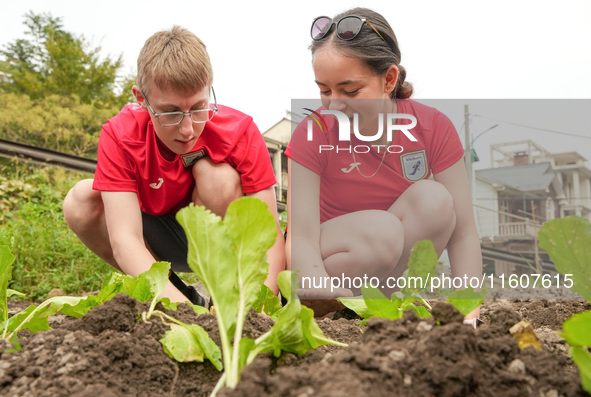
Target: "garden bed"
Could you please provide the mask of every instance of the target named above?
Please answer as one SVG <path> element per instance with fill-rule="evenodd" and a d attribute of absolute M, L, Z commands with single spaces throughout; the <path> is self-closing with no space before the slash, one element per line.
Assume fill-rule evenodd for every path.
<path fill-rule="evenodd" d="M 573 313 L 591 309 L 591 304 L 583 300 L 488 300 L 483 303 L 481 317 L 486 323 L 475 330 L 456 321 L 437 326 L 434 318 L 421 320 L 410 314 L 400 321 L 371 319 L 366 326 L 360 326 L 356 320 L 326 319 L 317 321 L 327 337 L 350 344 L 349 348 L 323 346 L 302 356 L 286 354 L 276 360 L 270 353 L 262 355 L 243 371 L 241 380 L 236 390 L 222 389 L 218 396 L 339 396 L 343 395 L 410 396 L 589 396 L 581 388 L 578 371 L 568 356 L 567 346 L 558 334 L 563 321 Z M 148 306 L 124 295 L 117 295 L 114 299 L 93 309 L 80 320 L 60 315 L 52 317 L 52 330 L 21 336 L 22 350 L 13 353 L 5 352 L 6 343 L 0 347 L 0 395 L 13 396 L 207 396 L 213 389 L 221 374 L 209 363 L 177 363 L 164 352 L 159 341 L 167 327 L 157 318 L 148 323 L 140 321 L 140 314 Z M 520 320 L 530 321 L 543 343 L 543 350 L 519 349 L 517 342 L 509 333 L 509 328 Z M 177 311 L 168 313 L 186 323 L 198 323 L 220 344 L 215 317 L 211 315 L 198 316 L 187 305 L 181 305 Z M 255 338 L 272 327 L 272 320 L 251 311 L 245 326 L 245 336 Z M 435 313 L 444 324 L 448 315 Z"/>

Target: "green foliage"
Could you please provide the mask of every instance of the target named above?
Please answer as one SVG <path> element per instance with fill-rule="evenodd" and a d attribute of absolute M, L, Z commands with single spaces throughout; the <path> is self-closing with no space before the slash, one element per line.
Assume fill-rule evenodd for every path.
<path fill-rule="evenodd" d="M 436 270 L 438 256 L 430 240 L 416 242 L 411 251 L 408 264 L 408 268 L 404 276 L 408 282 L 401 291 L 394 293 L 389 300 L 379 289 L 366 286 L 362 287 L 363 300 L 356 298 L 343 298 L 339 299 L 345 306 L 354 311 L 366 321 L 372 317 L 384 318 L 394 320 L 402 318 L 406 310 L 413 310 L 421 317 L 431 316 L 424 306 L 416 304 L 421 303 L 430 308 L 426 301 L 420 296 L 421 292 L 426 289 L 431 276 Z"/>
<path fill-rule="evenodd" d="M 540 247 L 548 252 L 558 272 L 564 275 L 571 274 L 574 281 L 572 289 L 588 300 L 591 300 L 591 223 L 586 219 L 575 216 L 547 221 L 538 233 Z M 591 311 L 574 314 L 563 323 L 563 330 L 562 335 L 570 347 L 569 351 L 573 360 L 579 368 L 582 386 L 586 391 L 591 393 L 591 355 L 588 350 L 591 346 Z"/>
<path fill-rule="evenodd" d="M 278 297 L 274 295 L 273 291 L 270 288 L 263 284 L 256 300 L 252 307 L 257 313 L 265 312 L 266 314 L 271 316 L 281 308 L 281 303 Z"/>
<path fill-rule="evenodd" d="M 486 290 L 478 291 L 474 291 L 473 287 L 469 287 L 469 288 L 461 290 L 457 290 L 450 293 L 447 302 L 453 305 L 459 311 L 464 315 L 466 315 L 470 313 L 483 303 L 485 297 L 487 292 Z"/>
<path fill-rule="evenodd" d="M 275 242 L 277 233 L 274 218 L 264 202 L 255 198 L 245 197 L 230 203 L 224 220 L 202 207 L 189 206 L 177 212 L 177 219 L 186 231 L 189 247 L 188 262 L 212 297 L 222 345 L 224 372 L 213 394 L 223 385 L 235 387 L 239 379 L 240 370 L 262 352 L 273 351 L 277 354 L 283 350 L 301 353 L 322 344 L 333 342 L 323 336 L 314 320 L 312 311 L 301 306 L 299 300 L 292 300 L 284 307 L 276 311 L 272 317 L 276 322 L 269 333 L 255 341 L 242 337 L 242 330 L 247 313 L 251 308 L 262 306 L 261 300 L 268 299 L 268 293 L 260 290 L 268 271 L 266 252 Z M 283 296 L 291 296 L 290 285 L 290 273 L 282 273 L 278 280 Z"/>
<path fill-rule="evenodd" d="M 128 93 L 118 95 L 114 93 L 117 86 L 117 73 L 122 65 L 122 56 L 113 59 L 108 57 L 101 60 L 99 47 L 92 48 L 83 36 L 77 37 L 72 33 L 65 30 L 61 18 L 45 14 L 36 14 L 29 11 L 24 17 L 24 23 L 28 29 L 25 38 L 6 44 L 0 54 L 3 58 L 0 66 L 3 72 L 10 74 L 10 80 L 0 82 L 0 89 L 7 92 L 24 94 L 37 101 L 48 96 L 55 95 L 68 97 L 75 94 L 83 103 L 96 103 L 125 105 L 129 98 Z"/>
<path fill-rule="evenodd" d="M 416 242 L 411 251 L 409 259 L 408 268 L 405 274 L 407 280 L 407 284 L 401 291 L 401 296 L 406 297 L 410 297 L 426 289 L 435 270 L 438 264 L 438 256 L 431 241 L 427 240 Z"/>
<path fill-rule="evenodd" d="M 540 230 L 538 234 L 539 238 L 539 246 L 549 254 L 553 261 L 558 272 L 562 274 L 572 274 L 574 284 L 571 289 L 582 296 L 586 299 L 591 300 L 591 224 L 586 218 L 574 216 L 552 220 L 545 223 Z"/>
<path fill-rule="evenodd" d="M 166 262 L 155 262 L 150 269 L 136 277 L 121 275 L 114 273 L 98 294 L 85 297 L 59 296 L 51 298 L 38 305 L 33 305 L 9 318 L 7 314 L 6 293 L 6 283 L 1 281 L 9 279 L 10 273 L 10 265 L 14 259 L 5 245 L 0 245 L 0 304 L 3 320 L 0 324 L 3 339 L 9 340 L 16 349 L 20 349 L 20 344 L 18 338 L 18 332 L 25 329 L 33 333 L 50 329 L 48 318 L 60 311 L 64 314 L 80 318 L 93 308 L 106 302 L 119 293 L 123 293 L 143 302 L 152 300 L 149 310 L 143 314 L 144 320 L 148 321 L 150 317 L 155 316 L 162 318 L 164 323 L 170 325 L 171 329 L 167 331 L 161 340 L 164 350 L 172 357 L 180 361 L 203 361 L 206 357 L 217 367 L 221 370 L 221 353 L 213 341 L 200 326 L 193 324 L 185 324 L 162 312 L 155 309 L 156 303 L 160 301 L 158 297 L 164 289 L 168 281 L 168 273 L 171 265 Z"/>
<path fill-rule="evenodd" d="M 215 307 L 220 333 L 227 384 L 234 388 L 239 378 L 239 345 L 242 333 L 242 327 L 248 311 L 256 300 L 267 271 L 266 252 L 273 244 L 276 238 L 273 217 L 264 203 L 253 198 L 243 198 L 232 203 L 228 208 L 224 223 L 219 217 L 202 207 L 189 206 L 177 212 L 177 218 L 187 234 L 189 245 L 188 263 L 210 294 Z"/>
<path fill-rule="evenodd" d="M 276 323 L 269 332 L 259 337 L 253 344 L 248 343 L 248 353 L 245 364 L 251 363 L 257 355 L 263 352 L 272 351 L 277 358 L 284 351 L 301 355 L 322 345 L 333 344 L 344 347 L 348 346 L 325 337 L 315 320 L 313 310 L 301 305 L 299 299 L 292 299 L 291 286 L 297 283 L 295 275 L 288 271 L 282 271 L 278 277 L 278 283 L 282 295 L 289 301 L 284 307 L 276 311 L 271 317 Z"/>
<path fill-rule="evenodd" d="M 53 150 L 60 151 L 76 155 L 96 158 L 98 139 L 103 124 L 119 112 L 120 107 L 115 105 L 99 108 L 92 105 L 82 103 L 77 95 L 67 96 L 49 95 L 33 102 L 27 95 L 15 93 L 5 93 L 0 91 L 0 138 L 29 144 Z"/>
<path fill-rule="evenodd" d="M 15 258 L 10 251 L 10 247 L 7 245 L 0 245 L 0 318 L 2 322 L 6 322 L 8 318 L 7 294 L 8 284 L 12 276 L 12 264 Z"/>
<path fill-rule="evenodd" d="M 48 14 L 37 14 L 30 12 L 25 15 L 26 38 L 5 44 L 0 52 L 0 71 L 8 74 L 8 78 L 0 79 L 0 138 L 82 156 L 96 157 L 98 138 L 102 124 L 118 113 L 123 106 L 134 101 L 131 91 L 135 76 L 117 76 L 122 64 L 121 57 L 100 59 L 100 47 L 91 48 L 83 37 L 78 37 L 64 29 L 61 18 L 55 18 Z"/>
<path fill-rule="evenodd" d="M 424 240 L 416 243 L 413 247 L 409 258 L 408 267 L 403 276 L 406 280 L 406 284 L 400 291 L 393 293 L 389 300 L 379 289 L 366 286 L 362 287 L 362 293 L 363 299 L 357 298 L 340 298 L 339 300 L 347 307 L 363 318 L 363 323 L 372 317 L 394 320 L 402 318 L 406 310 L 413 310 L 422 318 L 431 316 L 427 309 L 432 309 L 421 295 L 427 290 L 438 262 L 438 257 L 431 241 Z M 478 307 L 483 301 L 487 291 L 476 292 L 471 288 L 451 292 L 447 302 L 455 306 L 462 314 L 466 315 Z"/>
<path fill-rule="evenodd" d="M 11 235 L 13 253 L 17 256 L 13 268 L 13 276 L 10 287 L 23 292 L 32 300 L 45 298 L 50 290 L 58 286 L 67 292 L 77 294 L 99 290 L 104 280 L 112 272 L 112 268 L 86 248 L 64 222 L 62 207 L 62 202 L 67 192 L 75 182 L 82 178 L 82 174 L 55 168 L 43 168 L 18 162 L 12 162 L 5 166 L 0 166 L 0 235 Z"/>

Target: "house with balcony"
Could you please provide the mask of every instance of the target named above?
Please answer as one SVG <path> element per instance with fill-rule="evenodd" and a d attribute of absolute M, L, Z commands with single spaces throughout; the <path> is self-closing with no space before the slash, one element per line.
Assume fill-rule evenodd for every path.
<path fill-rule="evenodd" d="M 548 255 L 538 248 L 537 234 L 544 221 L 571 215 L 578 215 L 591 220 L 591 170 L 585 167 L 585 159 L 575 152 L 553 154 L 531 141 L 523 141 L 500 144 L 491 146 L 491 159 L 495 159 L 496 167 L 475 171 L 474 198 L 475 216 L 486 266 L 491 266 L 487 271 L 498 273 L 517 273 L 522 272 L 503 258 L 503 253 L 517 255 L 539 271 L 543 269 L 547 271 L 552 269 Z M 522 271 L 527 272 L 527 266 L 523 266 Z"/>

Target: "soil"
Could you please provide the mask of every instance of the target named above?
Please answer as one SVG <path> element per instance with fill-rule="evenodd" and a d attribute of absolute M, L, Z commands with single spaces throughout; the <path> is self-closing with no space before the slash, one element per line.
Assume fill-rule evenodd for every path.
<path fill-rule="evenodd" d="M 567 347 L 558 332 L 563 321 L 575 312 L 591 309 L 591 304 L 583 300 L 486 300 L 482 307 L 480 316 L 486 323 L 477 329 L 461 323 L 454 307 L 437 303 L 434 307 L 434 318 L 420 320 L 410 312 L 399 322 L 372 318 L 366 326 L 358 325 L 359 321 L 342 318 L 317 320 L 326 336 L 349 344 L 348 348 L 323 346 L 302 356 L 285 354 L 277 359 L 270 354 L 261 355 L 244 370 L 236 390 L 221 389 L 219 396 L 407 396 L 590 396 L 581 389 L 578 371 L 568 356 Z M 52 318 L 53 330 L 21 335 L 22 350 L 9 354 L 5 341 L 0 343 L 0 396 L 14 396 L 207 396 L 212 390 L 221 374 L 209 363 L 177 363 L 167 356 L 158 342 L 167 328 L 158 318 L 146 324 L 139 317 L 148 306 L 124 295 L 118 295 L 111 301 L 93 310 L 80 320 L 59 315 Z M 530 347 L 521 350 L 508 329 L 521 320 L 529 321 L 543 344 L 541 352 Z M 197 316 L 187 305 L 180 305 L 177 312 L 167 312 L 184 322 L 200 324 L 219 345 L 215 317 L 211 315 Z M 265 316 L 250 312 L 244 335 L 255 338 L 269 329 L 273 322 Z"/>

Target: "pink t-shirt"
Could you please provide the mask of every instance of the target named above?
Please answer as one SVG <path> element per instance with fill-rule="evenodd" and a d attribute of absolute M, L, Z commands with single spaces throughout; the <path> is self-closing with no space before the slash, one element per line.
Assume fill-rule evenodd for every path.
<path fill-rule="evenodd" d="M 190 202 L 195 183 L 191 166 L 185 166 L 179 154 L 171 162 L 163 158 L 158 148 L 154 127 L 147 111 L 142 110 L 137 104 L 125 106 L 120 113 L 105 124 L 99 138 L 98 159 L 93 188 L 100 191 L 125 191 L 137 193 L 141 211 L 153 215 L 175 213 Z M 260 132 L 251 117 L 231 108 L 218 105 L 219 111 L 212 120 L 207 122 L 191 153 L 197 153 L 201 150 L 216 163 L 225 162 L 233 166 L 240 173 L 244 194 L 252 193 L 260 191 L 276 183 L 268 150 Z"/>
<path fill-rule="evenodd" d="M 462 158 L 464 151 L 457 132 L 450 120 L 442 113 L 435 109 L 411 100 L 397 100 L 397 114 L 411 114 L 417 119 L 417 126 L 408 130 L 418 141 L 413 142 L 399 130 L 395 131 L 392 142 L 389 147 L 370 148 L 372 142 L 365 142 L 352 135 L 350 141 L 339 141 L 337 119 L 330 115 L 323 116 L 329 131 L 321 131 L 316 122 L 312 122 L 313 128 L 312 140 L 308 141 L 308 117 L 297 126 L 293 134 L 289 145 L 285 152 L 288 157 L 321 176 L 320 197 L 320 214 L 321 222 L 352 212 L 371 209 L 387 210 L 413 182 L 427 178 L 444 170 Z M 412 120 L 400 119 L 396 124 L 410 124 Z M 306 188 L 302 186 L 292 186 L 292 189 Z"/>

